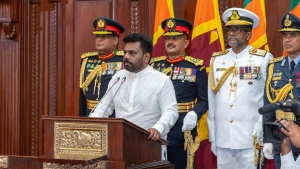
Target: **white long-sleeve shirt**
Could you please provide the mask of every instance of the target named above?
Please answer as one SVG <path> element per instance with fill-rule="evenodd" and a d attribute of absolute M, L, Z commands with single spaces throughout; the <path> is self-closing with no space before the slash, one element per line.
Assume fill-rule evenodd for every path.
<path fill-rule="evenodd" d="M 294 157 L 291 150 L 289 153 L 283 156 L 281 156 L 281 169 L 300 169 L 300 158 L 298 157 L 295 162 Z"/>
<path fill-rule="evenodd" d="M 107 94 L 99 103 L 94 112 L 89 117 L 108 117 L 113 111 L 115 108 L 115 114 L 116 118 L 123 118 L 147 130 L 150 128 L 155 128 L 161 133 L 161 137 L 165 139 L 170 129 L 175 123 L 178 117 L 178 111 L 174 87 L 170 79 L 166 75 L 155 70 L 148 65 L 145 69 L 137 73 L 130 72 L 124 69 L 116 73 L 108 85 L 108 91 L 114 83 L 116 78 L 120 77 L 120 81 L 115 84 Z M 121 85 L 121 81 L 123 77 L 126 77 L 126 81 Z"/>

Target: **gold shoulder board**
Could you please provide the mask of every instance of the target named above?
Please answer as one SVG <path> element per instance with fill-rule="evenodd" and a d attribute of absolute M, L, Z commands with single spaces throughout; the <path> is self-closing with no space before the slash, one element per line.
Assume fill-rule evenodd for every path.
<path fill-rule="evenodd" d="M 250 54 L 264 57 L 266 55 L 267 51 L 265 50 L 253 48 L 249 50 L 249 52 Z"/>
<path fill-rule="evenodd" d="M 124 56 L 124 51 L 117 51 L 116 54 L 118 56 Z"/>
<path fill-rule="evenodd" d="M 189 56 L 185 56 L 185 60 L 194 64 L 197 66 L 203 65 L 203 60 L 199 59 Z"/>
<path fill-rule="evenodd" d="M 228 53 L 230 51 L 228 50 L 223 50 L 225 51 L 216 52 L 215 51 L 212 55 L 212 57 L 220 56 Z"/>
<path fill-rule="evenodd" d="M 98 52 L 90 52 L 82 54 L 81 58 L 83 59 L 87 57 L 98 55 Z"/>
<path fill-rule="evenodd" d="M 162 56 L 158 57 L 152 58 L 151 57 L 150 64 L 156 62 L 161 61 L 166 59 L 166 56 Z"/>
<path fill-rule="evenodd" d="M 281 56 L 281 57 L 274 58 L 270 60 L 269 59 L 269 64 L 276 63 L 274 62 L 279 62 L 285 59 L 285 56 Z"/>

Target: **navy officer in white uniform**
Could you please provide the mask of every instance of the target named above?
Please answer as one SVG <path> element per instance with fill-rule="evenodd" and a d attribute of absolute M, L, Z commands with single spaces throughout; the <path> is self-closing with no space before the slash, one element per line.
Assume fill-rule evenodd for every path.
<path fill-rule="evenodd" d="M 263 106 L 263 94 L 266 77 L 266 69 L 269 60 L 273 58 L 272 54 L 260 49 L 256 49 L 248 44 L 252 34 L 252 29 L 256 27 L 259 23 L 259 19 L 257 15 L 247 10 L 239 8 L 230 8 L 224 12 L 222 18 L 226 24 L 227 42 L 231 48 L 224 51 L 214 53 L 210 63 L 208 93 L 209 107 L 208 120 L 209 140 L 212 144 L 212 150 L 217 156 L 217 161 L 218 169 L 253 169 L 257 167 L 254 164 L 254 135 L 258 136 L 256 141 L 261 142 L 262 138 L 262 116 L 258 113 L 258 109 Z"/>

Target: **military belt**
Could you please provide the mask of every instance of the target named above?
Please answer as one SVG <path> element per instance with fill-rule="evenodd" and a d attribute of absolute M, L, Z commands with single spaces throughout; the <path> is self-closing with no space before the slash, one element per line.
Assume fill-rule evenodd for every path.
<path fill-rule="evenodd" d="M 99 101 L 97 100 L 88 100 L 87 98 L 86 102 L 87 108 L 91 110 L 96 106 Z"/>
<path fill-rule="evenodd" d="M 196 100 L 194 101 L 189 102 L 177 103 L 178 107 L 178 112 L 181 113 L 186 113 L 190 111 L 195 105 L 196 104 Z"/>

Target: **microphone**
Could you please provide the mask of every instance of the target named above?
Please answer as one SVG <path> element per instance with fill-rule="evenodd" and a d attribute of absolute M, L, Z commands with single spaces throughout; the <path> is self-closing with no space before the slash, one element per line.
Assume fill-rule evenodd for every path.
<path fill-rule="evenodd" d="M 118 92 L 123 83 L 126 81 L 126 77 L 123 77 L 121 81 L 121 83 L 118 88 L 111 100 L 108 105 L 104 112 L 104 114 L 107 110 L 109 106 Z"/>
<path fill-rule="evenodd" d="M 94 107 L 89 114 L 88 118 L 90 115 L 91 114 L 92 114 L 97 106 L 98 106 L 101 101 L 107 94 L 112 88 L 120 79 L 120 77 L 117 77 L 112 85 L 106 92 L 102 97 L 98 103 L 97 103 L 95 107 L 94 105 Z"/>
<path fill-rule="evenodd" d="M 259 114 L 264 114 L 274 111 L 279 108 L 279 106 L 282 104 L 280 103 L 273 103 L 266 105 L 258 109 Z"/>

